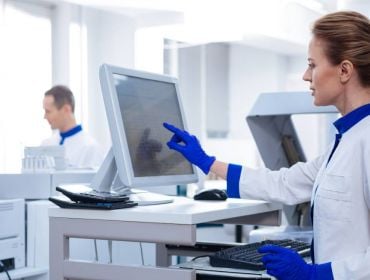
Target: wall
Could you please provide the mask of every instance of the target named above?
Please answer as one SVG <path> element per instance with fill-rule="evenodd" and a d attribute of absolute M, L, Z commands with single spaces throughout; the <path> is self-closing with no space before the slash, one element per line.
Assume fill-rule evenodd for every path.
<path fill-rule="evenodd" d="M 207 44 L 205 58 L 205 83 L 206 99 L 205 101 L 207 105 L 205 109 L 206 113 L 206 128 L 208 137 L 219 137 L 224 138 L 228 135 L 229 129 L 229 96 L 228 92 L 229 82 L 229 44 L 225 43 L 215 43 L 211 44 Z"/>
<path fill-rule="evenodd" d="M 178 68 L 179 88 L 182 98 L 185 113 L 189 130 L 196 134 L 201 140 L 203 132 L 205 134 L 205 126 L 202 120 L 202 114 L 204 114 L 204 93 L 202 77 L 203 69 L 203 54 L 204 50 L 203 47 L 195 46 L 194 47 L 180 48 L 178 56 Z"/>
<path fill-rule="evenodd" d="M 271 52 L 245 46 L 235 44 L 230 47 L 230 62 L 229 83 L 230 105 L 230 129 L 229 138 L 245 138 L 251 136 L 247 126 L 245 118 L 253 105 L 258 95 L 263 92 L 272 92 L 285 90 L 284 86 L 287 67 L 288 62 L 286 57 Z"/>
<path fill-rule="evenodd" d="M 110 147 L 110 139 L 108 126 L 100 87 L 99 76 L 99 68 L 102 63 L 106 63 L 124 67 L 134 67 L 134 45 L 135 23 L 133 19 L 121 15 L 88 8 L 84 8 L 83 17 L 83 23 L 86 27 L 87 35 L 87 84 L 87 95 L 89 131 L 106 150 Z"/>

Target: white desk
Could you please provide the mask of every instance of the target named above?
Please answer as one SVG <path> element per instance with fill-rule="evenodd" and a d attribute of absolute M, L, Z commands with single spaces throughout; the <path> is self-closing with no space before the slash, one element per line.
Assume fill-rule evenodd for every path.
<path fill-rule="evenodd" d="M 121 279 L 124 274 L 126 279 L 142 279 L 161 280 L 165 279 L 188 280 L 196 280 L 196 270 L 169 268 L 168 256 L 164 244 L 196 245 L 196 225 L 200 223 L 264 224 L 280 225 L 282 205 L 252 200 L 230 199 L 224 202 L 216 201 L 196 201 L 182 197 L 176 197 L 174 203 L 159 205 L 137 207 L 126 209 L 109 211 L 95 210 L 78 210 L 55 208 L 49 209 L 50 243 L 50 280 L 75 279 L 108 280 Z M 117 240 L 150 242 L 158 244 L 157 259 L 157 266 L 135 266 L 94 263 L 69 259 L 69 237 Z"/>

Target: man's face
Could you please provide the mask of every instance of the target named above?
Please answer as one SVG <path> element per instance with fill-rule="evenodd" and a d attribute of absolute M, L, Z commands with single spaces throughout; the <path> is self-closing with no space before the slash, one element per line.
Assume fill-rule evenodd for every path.
<path fill-rule="evenodd" d="M 64 105 L 62 108 L 58 109 L 55 105 L 53 96 L 45 96 L 43 101 L 44 117 L 48 122 L 50 125 L 52 129 L 60 129 L 63 123 L 64 118 Z"/>

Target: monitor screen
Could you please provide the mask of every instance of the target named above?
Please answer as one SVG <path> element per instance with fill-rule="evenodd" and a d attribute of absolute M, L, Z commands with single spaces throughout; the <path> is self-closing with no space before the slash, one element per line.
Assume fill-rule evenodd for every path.
<path fill-rule="evenodd" d="M 166 143 L 169 139 L 169 132 L 162 127 L 163 122 L 168 122 L 180 128 L 184 128 L 174 83 L 146 79 L 119 74 L 114 74 L 114 79 L 117 95 L 130 155 L 132 161 L 133 173 L 135 177 L 172 175 L 183 174 L 183 175 L 192 173 L 192 166 L 179 153 L 175 153 L 171 150 L 167 148 Z"/>
<path fill-rule="evenodd" d="M 183 111 L 177 85 L 177 80 L 172 77 L 111 66 L 103 65 L 101 69 L 101 80 L 103 93 L 112 139 L 113 152 L 117 163 L 118 172 L 122 181 L 129 186 L 152 186 L 187 183 L 197 181 L 197 175 L 192 165 L 180 154 L 168 148 L 166 144 L 171 137 L 171 133 L 162 126 L 164 121 L 186 130 Z"/>

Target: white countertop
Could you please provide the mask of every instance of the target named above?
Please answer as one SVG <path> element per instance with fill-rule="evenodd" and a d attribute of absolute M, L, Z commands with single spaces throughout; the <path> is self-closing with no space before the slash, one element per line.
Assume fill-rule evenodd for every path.
<path fill-rule="evenodd" d="M 85 219 L 104 220 L 115 220 L 135 222 L 149 222 L 179 224 L 194 224 L 210 222 L 225 219 L 235 218 L 243 216 L 278 210 L 282 209 L 282 205 L 277 203 L 270 203 L 263 201 L 239 199 L 232 199 L 230 198 L 225 201 L 197 201 L 183 197 L 174 197 L 174 203 L 145 206 L 138 206 L 130 208 L 115 210 L 95 210 L 73 209 L 64 209 L 56 206 L 49 209 L 49 217 L 56 217 Z"/>
<path fill-rule="evenodd" d="M 83 183 L 89 183 L 97 172 L 91 169 L 68 169 L 61 171 L 55 171 L 47 173 L 0 173 L 0 198 L 5 199 L 23 198 L 26 199 L 48 199 L 50 196 L 55 195 L 55 187 L 60 184 Z"/>

